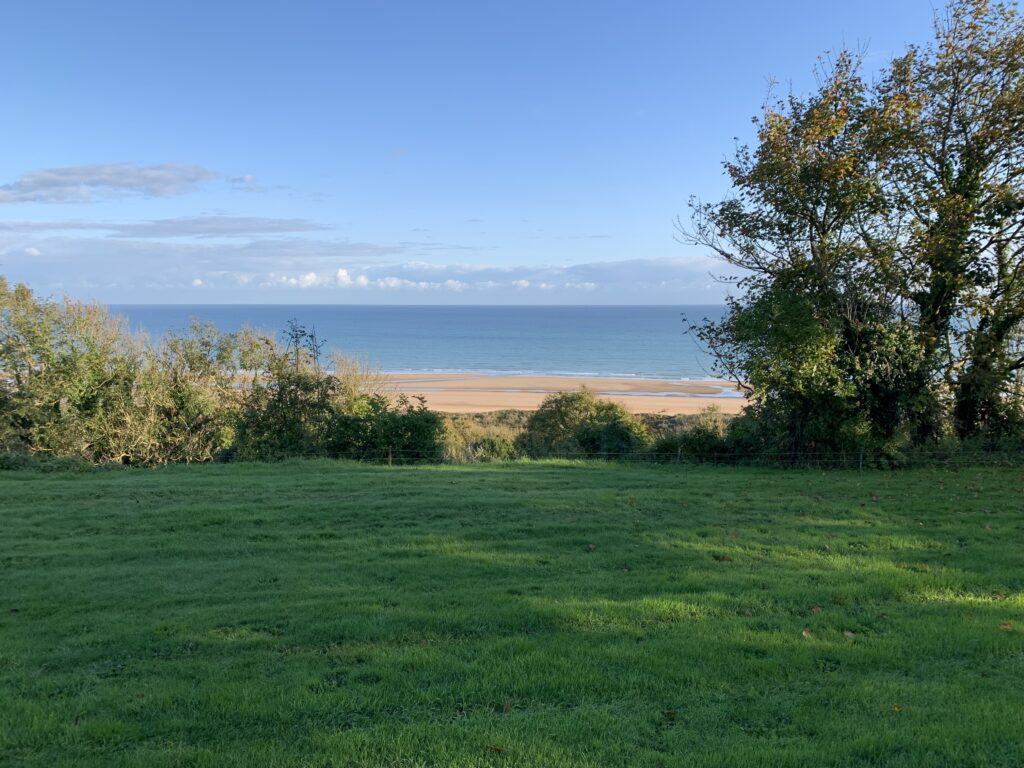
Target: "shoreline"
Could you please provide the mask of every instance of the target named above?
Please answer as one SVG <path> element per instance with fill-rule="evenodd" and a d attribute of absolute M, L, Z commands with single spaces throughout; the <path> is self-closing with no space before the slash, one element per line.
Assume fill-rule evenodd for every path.
<path fill-rule="evenodd" d="M 503 410 L 535 410 L 547 395 L 587 387 L 599 398 L 617 402 L 632 413 L 675 415 L 694 414 L 712 405 L 729 414 L 739 413 L 746 401 L 733 383 L 709 379 L 679 380 L 614 376 L 576 376 L 557 374 L 526 374 L 433 372 L 415 373 L 385 373 L 397 391 L 410 396 L 424 396 L 429 408 L 446 413 L 476 413 Z"/>

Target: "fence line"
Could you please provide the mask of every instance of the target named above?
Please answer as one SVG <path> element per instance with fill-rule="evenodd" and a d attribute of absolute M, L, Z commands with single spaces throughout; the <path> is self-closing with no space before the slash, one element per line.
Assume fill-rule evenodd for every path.
<path fill-rule="evenodd" d="M 459 465 L 511 463 L 520 460 L 602 461 L 612 463 L 649 464 L 685 466 L 701 465 L 854 470 L 929 467 L 953 469 L 970 466 L 1024 467 L 1024 450 L 963 450 L 919 449 L 897 456 L 864 450 L 831 452 L 825 451 L 764 451 L 689 453 L 678 450 L 673 452 L 646 451 L 626 452 L 563 451 L 542 456 L 499 458 L 452 453 L 442 448 L 423 450 L 397 448 L 392 446 L 366 450 L 325 450 L 285 453 L 276 456 L 242 459 L 232 452 L 226 452 L 220 456 L 200 463 L 227 463 L 242 462 L 273 463 L 297 459 L 323 459 L 360 462 L 369 464 L 399 466 L 418 464 L 440 464 Z M 43 452 L 23 454 L 0 454 L 0 470 L 21 468 L 15 461 L 13 466 L 5 460 L 16 456 L 60 459 L 61 457 Z"/>
<path fill-rule="evenodd" d="M 855 452 L 764 451 L 706 453 L 662 452 L 648 451 L 616 453 L 610 452 L 565 451 L 529 458 L 548 460 L 592 461 L 686 465 L 734 465 L 803 468 L 832 468 L 851 469 L 902 468 L 918 466 L 955 467 L 978 465 L 1007 466 L 1024 466 L 1024 451 L 946 451 L 936 450 L 916 450 L 904 455 L 895 456 L 876 452 L 859 451 Z M 391 448 L 377 451 L 318 451 L 289 454 L 274 458 L 269 461 L 316 458 L 355 461 L 383 465 L 509 463 L 518 459 L 460 459 L 443 450 L 425 451 Z"/>

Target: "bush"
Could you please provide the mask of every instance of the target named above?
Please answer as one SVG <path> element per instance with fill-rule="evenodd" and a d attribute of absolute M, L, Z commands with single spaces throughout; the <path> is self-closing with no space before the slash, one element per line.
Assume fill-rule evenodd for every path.
<path fill-rule="evenodd" d="M 0 450 L 80 457 L 90 462 L 145 465 L 181 461 L 209 461 L 231 441 L 229 414 L 236 398 L 237 371 L 235 335 L 222 335 L 211 326 L 195 324 L 186 332 L 154 345 L 128 331 L 124 323 L 100 305 L 40 299 L 22 284 L 12 288 L 0 277 L 0 407 Z"/>
<path fill-rule="evenodd" d="M 378 372 L 354 360 L 335 355 L 330 361 L 331 371 L 325 370 L 320 364 L 321 340 L 293 320 L 286 331 L 287 346 L 283 348 L 271 343 L 247 343 L 244 358 L 253 375 L 250 389 L 243 395 L 236 426 L 234 443 L 218 454 L 219 460 L 277 460 L 300 456 L 324 456 L 375 459 L 409 457 L 417 460 L 437 456 L 441 419 L 420 404 L 415 406 L 402 396 L 394 404 L 385 393 L 387 380 Z"/>
<path fill-rule="evenodd" d="M 18 471 L 39 469 L 39 461 L 34 454 L 11 452 L 0 453 L 0 471 Z"/>
<path fill-rule="evenodd" d="M 314 372 L 272 367 L 265 383 L 255 385 L 245 398 L 236 427 L 236 440 L 233 447 L 238 460 L 280 460 L 288 457 L 324 455 L 330 438 L 330 426 L 335 413 L 334 386 L 331 378 Z"/>
<path fill-rule="evenodd" d="M 715 406 L 710 406 L 699 413 L 685 426 L 658 439 L 655 444 L 653 450 L 659 460 L 702 461 L 729 452 L 731 447 L 727 438 L 729 419 Z"/>
<path fill-rule="evenodd" d="M 45 454 L 34 454 L 10 452 L 0 454 L 0 471 L 29 471 L 52 472 L 79 472 L 91 470 L 94 466 L 84 458 L 73 456 L 56 456 Z"/>
<path fill-rule="evenodd" d="M 416 398 L 414 403 L 402 394 L 393 402 L 382 394 L 360 396 L 346 404 L 344 409 L 335 414 L 327 444 L 327 455 L 365 460 L 412 462 L 439 460 L 443 454 L 444 418 L 427 408 L 422 398 Z"/>
<path fill-rule="evenodd" d="M 485 425 L 478 419 L 471 417 L 450 417 L 445 420 L 443 443 L 444 460 L 451 463 L 470 463 L 515 460 L 519 455 L 515 441 L 516 431 L 499 422 Z"/>
<path fill-rule="evenodd" d="M 649 445 L 651 438 L 648 427 L 618 404 L 599 400 L 587 389 L 574 392 L 566 392 L 549 395 L 529 418 L 525 430 L 517 439 L 517 446 L 521 452 L 530 457 L 597 455 L 609 457 L 639 452 Z"/>

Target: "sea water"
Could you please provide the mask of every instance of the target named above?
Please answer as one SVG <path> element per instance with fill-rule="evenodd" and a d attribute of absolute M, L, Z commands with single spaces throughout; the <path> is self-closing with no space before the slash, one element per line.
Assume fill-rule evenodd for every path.
<path fill-rule="evenodd" d="M 280 337 L 289 320 L 297 321 L 325 342 L 325 351 L 337 351 L 362 360 L 387 372 L 454 372 L 548 374 L 578 376 L 613 376 L 678 379 L 714 377 L 711 356 L 687 330 L 686 321 L 695 322 L 705 318 L 720 319 L 726 309 L 721 306 L 398 306 L 312 305 L 113 305 L 112 312 L 124 316 L 132 328 L 155 338 L 186 329 L 192 318 L 212 323 L 225 333 L 248 326 Z"/>

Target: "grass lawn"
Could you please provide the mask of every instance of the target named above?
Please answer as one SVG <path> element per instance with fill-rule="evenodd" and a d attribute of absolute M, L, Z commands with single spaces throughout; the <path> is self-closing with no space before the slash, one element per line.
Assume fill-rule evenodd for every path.
<path fill-rule="evenodd" d="M 0 766 L 863 766 L 1024 766 L 1024 473 L 1014 469 L 920 470 L 893 473 L 565 464 L 393 468 L 322 462 L 203 466 L 73 474 L 0 473 Z"/>

